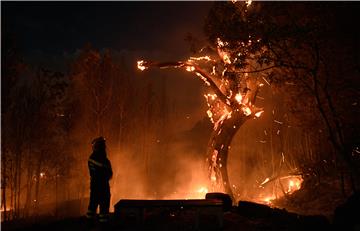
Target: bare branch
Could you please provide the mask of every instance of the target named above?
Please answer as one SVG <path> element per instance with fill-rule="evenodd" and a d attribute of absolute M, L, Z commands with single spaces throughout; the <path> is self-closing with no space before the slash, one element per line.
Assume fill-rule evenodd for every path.
<path fill-rule="evenodd" d="M 244 73 L 242 74 L 248 73 L 246 74 L 255 73 L 261 72 L 275 68 L 281 66 L 279 65 L 274 65 L 267 67 L 268 68 L 259 69 L 251 71 L 242 71 L 237 73 Z"/>

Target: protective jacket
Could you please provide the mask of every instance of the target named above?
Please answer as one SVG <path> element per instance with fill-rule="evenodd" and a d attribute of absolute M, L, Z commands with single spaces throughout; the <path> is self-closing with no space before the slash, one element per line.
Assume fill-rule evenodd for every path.
<path fill-rule="evenodd" d="M 111 164 L 110 162 L 104 153 L 99 153 L 102 151 L 94 151 L 90 156 L 88 161 L 88 165 L 90 173 L 91 182 L 94 183 L 103 183 L 107 182 L 111 179 L 113 174 Z"/>

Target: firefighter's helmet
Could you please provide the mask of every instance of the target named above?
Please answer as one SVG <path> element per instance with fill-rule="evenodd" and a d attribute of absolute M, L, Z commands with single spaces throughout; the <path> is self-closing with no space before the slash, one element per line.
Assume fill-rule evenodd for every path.
<path fill-rule="evenodd" d="M 94 139 L 91 144 L 92 144 L 93 149 L 95 150 L 103 148 L 105 148 L 105 143 L 106 141 L 104 137 L 100 136 L 100 137 Z"/>

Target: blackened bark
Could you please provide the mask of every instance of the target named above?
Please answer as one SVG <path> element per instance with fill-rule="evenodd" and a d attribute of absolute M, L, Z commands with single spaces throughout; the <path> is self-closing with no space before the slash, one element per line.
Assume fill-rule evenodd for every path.
<path fill-rule="evenodd" d="M 228 156 L 229 151 L 232 139 L 241 126 L 249 117 L 244 114 L 241 110 L 234 110 L 230 118 L 225 119 L 219 123 L 212 133 L 209 142 L 207 154 L 207 161 L 209 168 L 209 177 L 211 181 L 212 191 L 218 190 L 221 186 L 225 193 L 230 195 L 233 201 L 235 200 L 233 193 L 230 182 L 228 176 L 227 164 Z M 217 179 L 215 181 L 214 175 Z"/>

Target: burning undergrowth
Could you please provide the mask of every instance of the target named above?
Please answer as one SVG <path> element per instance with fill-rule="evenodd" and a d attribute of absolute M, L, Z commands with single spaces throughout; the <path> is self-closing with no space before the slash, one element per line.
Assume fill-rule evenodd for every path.
<path fill-rule="evenodd" d="M 177 199 L 185 198 L 189 199 L 196 198 L 204 198 L 206 193 L 208 192 L 207 183 L 206 168 L 204 160 L 204 150 L 206 150 L 206 137 L 203 143 L 201 138 L 197 139 L 199 134 L 204 127 L 206 132 L 206 126 L 201 122 L 194 126 L 194 130 L 180 133 L 172 136 L 167 140 L 161 142 L 160 147 L 155 145 L 150 147 L 148 164 L 145 164 L 141 154 L 136 155 L 131 151 L 123 151 L 120 153 L 113 153 L 111 159 L 114 170 L 114 178 L 112 181 L 112 205 L 122 198 L 151 199 Z"/>

